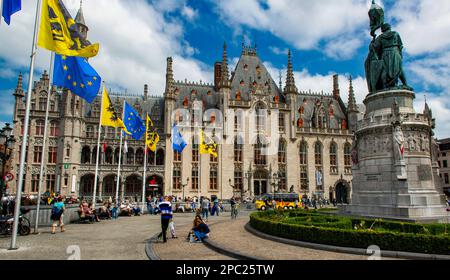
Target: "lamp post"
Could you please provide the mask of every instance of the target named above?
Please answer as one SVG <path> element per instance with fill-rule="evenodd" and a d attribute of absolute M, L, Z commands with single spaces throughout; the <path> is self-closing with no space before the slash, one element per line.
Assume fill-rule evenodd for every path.
<path fill-rule="evenodd" d="M 186 182 L 187 183 L 182 185 L 183 191 L 182 201 L 183 200 L 185 200 L 185 188 L 189 183 L 189 179 L 190 181 L 189 176 L 186 181 Z"/>
<path fill-rule="evenodd" d="M 11 128 L 9 123 L 6 123 L 4 128 L 0 131 L 0 145 L 3 145 L 4 149 L 0 154 L 0 158 L 2 161 L 2 173 L 1 173 L 3 185 L 0 191 L 1 192 L 1 196 L 2 198 L 6 190 L 6 182 L 5 178 L 6 174 L 5 168 L 6 170 L 6 165 L 8 161 L 11 157 L 11 152 L 8 153 L 8 150 L 11 151 L 16 141 L 14 137 L 12 134 L 13 129 Z"/>
<path fill-rule="evenodd" d="M 252 196 L 251 184 L 251 180 L 253 176 L 253 173 L 251 163 L 249 169 L 245 174 L 245 177 L 248 181 L 248 187 L 250 196 Z"/>

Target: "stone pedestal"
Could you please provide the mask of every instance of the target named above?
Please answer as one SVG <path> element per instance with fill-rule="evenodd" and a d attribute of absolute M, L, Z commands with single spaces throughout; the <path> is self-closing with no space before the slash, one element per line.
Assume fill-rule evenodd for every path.
<path fill-rule="evenodd" d="M 441 189 L 437 187 L 435 175 L 438 173 L 432 168 L 431 145 L 431 132 L 430 121 L 425 115 L 415 113 L 413 106 L 414 92 L 406 90 L 392 90 L 369 95 L 364 102 L 367 109 L 365 118 L 359 122 L 357 127 L 355 148 L 358 160 L 353 167 L 352 205 L 341 206 L 340 210 L 342 214 L 420 222 L 431 222 L 446 221 L 445 199 Z M 396 127 L 400 127 L 404 138 L 403 147 L 399 146 L 394 135 Z"/>

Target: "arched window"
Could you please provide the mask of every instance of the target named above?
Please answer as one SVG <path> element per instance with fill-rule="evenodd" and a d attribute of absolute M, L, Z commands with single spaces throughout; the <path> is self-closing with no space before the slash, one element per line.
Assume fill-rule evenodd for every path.
<path fill-rule="evenodd" d="M 97 147 L 94 147 L 92 151 L 92 156 L 91 160 L 92 164 L 96 164 L 97 156 Z"/>
<path fill-rule="evenodd" d="M 107 131 L 106 137 L 110 139 L 114 139 L 115 137 L 115 128 L 109 127 L 108 126 Z"/>
<path fill-rule="evenodd" d="M 50 102 L 50 106 L 49 111 L 54 112 L 56 111 L 55 101 L 51 100 Z"/>
<path fill-rule="evenodd" d="M 135 164 L 139 165 L 143 165 L 144 161 L 144 153 L 143 149 L 139 148 L 136 152 L 136 162 Z"/>
<path fill-rule="evenodd" d="M 350 143 L 346 143 L 344 147 L 344 160 L 345 170 L 345 174 L 350 175 L 352 172 L 351 152 L 351 147 Z"/>
<path fill-rule="evenodd" d="M 316 142 L 315 147 L 315 165 L 323 166 L 322 165 L 322 144 L 320 142 Z"/>
<path fill-rule="evenodd" d="M 327 120 L 324 108 L 323 107 L 319 109 L 318 115 L 317 126 L 320 130 L 321 129 L 327 128 Z"/>
<path fill-rule="evenodd" d="M 279 142 L 278 155 L 278 163 L 281 164 L 286 164 L 286 142 L 282 139 L 281 138 Z"/>
<path fill-rule="evenodd" d="M 263 131 L 265 130 L 266 122 L 267 124 L 266 115 L 267 111 L 264 105 L 260 103 L 255 107 L 256 119 L 256 125 L 257 131 Z"/>
<path fill-rule="evenodd" d="M 119 158 L 121 157 L 120 154 L 120 148 L 116 148 L 115 150 L 114 157 L 114 163 L 117 164 L 119 163 Z M 121 158 L 121 163 L 123 163 L 123 158 Z"/>
<path fill-rule="evenodd" d="M 59 122 L 57 121 L 52 121 L 50 124 L 50 136 L 53 137 L 58 137 L 59 135 Z"/>
<path fill-rule="evenodd" d="M 46 111 L 47 105 L 47 98 L 45 97 L 40 97 L 39 100 L 39 111 Z"/>
<path fill-rule="evenodd" d="M 173 157 L 174 162 L 179 163 L 181 163 L 182 159 L 182 154 L 177 151 L 174 151 L 174 159 Z"/>
<path fill-rule="evenodd" d="M 235 164 L 234 171 L 234 187 L 236 191 L 241 191 L 243 188 L 243 176 L 242 165 L 239 164 Z"/>
<path fill-rule="evenodd" d="M 36 136 L 44 136 L 45 121 L 43 120 L 37 120 L 36 123 L 36 130 L 35 132 Z"/>
<path fill-rule="evenodd" d="M 316 173 L 315 171 L 316 180 L 316 184 L 317 190 L 323 190 L 323 182 L 324 182 L 323 178 L 324 172 L 323 174 L 323 169 L 322 162 L 323 164 L 322 155 L 322 145 L 320 142 L 316 142 L 315 147 L 315 161 L 316 169 L 315 167 Z"/>
<path fill-rule="evenodd" d="M 209 183 L 210 190 L 216 190 L 218 189 L 217 180 L 218 177 L 217 166 L 216 164 L 210 166 L 210 185 Z"/>
<path fill-rule="evenodd" d="M 165 153 L 163 149 L 159 149 L 156 154 L 156 165 L 159 166 L 163 166 L 165 161 Z"/>
<path fill-rule="evenodd" d="M 95 136 L 94 130 L 93 126 L 90 125 L 86 127 L 86 137 L 89 138 L 94 138 Z"/>
<path fill-rule="evenodd" d="M 304 192 L 305 191 L 309 189 L 308 170 L 308 158 L 307 160 L 308 152 L 308 147 L 307 142 L 303 141 L 300 145 L 300 152 L 299 150 L 300 156 L 300 182 L 301 188 Z"/>
<path fill-rule="evenodd" d="M 90 148 L 89 146 L 85 146 L 84 148 L 83 146 L 81 157 L 81 163 L 84 164 L 90 164 L 91 160 L 91 153 Z"/>
<path fill-rule="evenodd" d="M 198 190 L 199 182 L 199 171 L 198 166 L 196 163 L 192 168 L 192 175 L 191 173 L 192 180 L 191 184 L 192 188 L 192 190 Z"/>
<path fill-rule="evenodd" d="M 240 137 L 236 137 L 235 139 L 234 146 L 234 159 L 235 163 L 242 163 L 243 159 L 243 146 L 242 141 Z"/>
<path fill-rule="evenodd" d="M 176 190 L 180 190 L 181 188 L 181 166 L 178 164 L 174 166 L 173 173 L 173 189 Z"/>
<path fill-rule="evenodd" d="M 266 146 L 264 144 L 262 138 L 262 136 L 258 136 L 257 140 L 257 144 L 254 147 L 254 155 L 255 165 L 266 165 L 267 163 L 267 157 L 265 151 Z"/>
<path fill-rule="evenodd" d="M 330 173 L 335 174 L 339 173 L 338 172 L 338 163 L 337 152 L 338 148 L 336 143 L 332 142 L 330 145 Z"/>
<path fill-rule="evenodd" d="M 155 156 L 156 156 L 155 152 L 154 152 L 147 148 L 148 155 L 147 156 L 148 160 L 147 161 L 148 165 L 152 166 L 155 165 Z"/>
<path fill-rule="evenodd" d="M 104 162 L 107 164 L 113 164 L 113 149 L 111 147 L 107 147 L 105 154 L 105 157 Z"/>
<path fill-rule="evenodd" d="M 128 148 L 127 157 L 127 164 L 130 165 L 134 165 L 135 156 L 134 149 L 132 148 Z"/>
<path fill-rule="evenodd" d="M 198 163 L 199 161 L 199 148 L 198 139 L 196 138 L 193 139 L 192 148 L 192 162 L 194 163 Z"/>

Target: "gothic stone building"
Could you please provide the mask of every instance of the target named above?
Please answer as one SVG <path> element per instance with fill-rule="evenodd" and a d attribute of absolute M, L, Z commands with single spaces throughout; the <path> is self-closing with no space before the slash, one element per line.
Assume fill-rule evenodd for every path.
<path fill-rule="evenodd" d="M 216 195 L 225 199 L 234 195 L 251 197 L 276 191 L 295 192 L 310 196 L 315 195 L 347 202 L 350 196 L 351 184 L 351 130 L 358 115 L 352 87 L 350 87 L 350 107 L 346 107 L 340 97 L 338 79 L 334 78 L 334 89 L 332 94 L 298 92 L 293 78 L 292 65 L 289 57 L 287 80 L 283 91 L 273 80 L 253 49 L 244 48 L 235 70 L 229 79 L 225 51 L 222 62 L 215 64 L 215 84 L 180 82 L 173 80 L 172 59 L 168 58 L 166 91 L 162 97 L 150 97 L 146 85 L 142 96 L 127 96 L 111 94 L 118 111 L 121 112 L 124 99 L 143 115 L 149 114 L 161 136 L 156 153 L 150 152 L 148 157 L 146 185 L 148 195 L 154 192 L 181 196 Z M 50 112 L 47 149 L 43 152 L 44 120 L 47 101 L 48 76 L 45 71 L 40 80 L 35 83 L 32 94 L 30 134 L 25 177 L 24 193 L 36 193 L 38 188 L 41 157 L 45 155 L 46 169 L 44 189 L 82 196 L 92 196 L 94 179 L 98 125 L 100 113 L 100 97 L 91 105 L 66 90 L 53 88 L 49 108 Z M 102 134 L 98 197 L 114 197 L 116 185 L 116 171 L 119 158 L 119 129 L 106 128 Z M 120 196 L 140 198 L 142 191 L 142 181 L 144 154 L 144 141 L 135 141 L 128 139 L 128 152 L 124 153 L 120 185 Z M 18 168 L 25 110 L 25 98 L 20 75 L 15 94 L 14 135 L 18 138 L 13 159 L 16 174 Z M 217 158 L 199 153 L 198 137 L 189 137 L 193 127 L 214 127 L 215 141 L 219 143 Z M 181 155 L 173 151 L 171 137 L 173 122 L 177 122 L 188 144 Z M 276 152 L 267 152 L 270 146 L 276 145 Z M 272 140 L 274 135 L 279 135 L 279 139 Z"/>
<path fill-rule="evenodd" d="M 175 81 L 172 69 L 172 58 L 167 58 L 166 88 L 162 97 L 149 96 L 148 86 L 144 86 L 144 94 L 137 96 L 111 94 L 119 113 L 125 100 L 135 107 L 142 116 L 148 113 L 161 137 L 156 153 L 149 152 L 146 176 L 146 194 L 173 194 L 179 197 L 217 196 L 226 200 L 232 196 L 253 197 L 266 193 L 279 192 L 296 192 L 302 195 L 317 196 L 345 203 L 349 201 L 351 189 L 351 167 L 352 133 L 359 115 L 352 86 L 350 81 L 348 106 L 341 100 L 337 75 L 334 77 L 332 94 L 298 91 L 295 83 L 290 52 L 285 86 L 277 85 L 258 56 L 256 48 L 244 47 L 235 69 L 230 76 L 225 45 L 222 56 L 222 61 L 215 64 L 214 84 Z M 50 113 L 48 134 L 44 135 L 44 124 L 49 78 L 45 71 L 40 80 L 35 82 L 32 97 L 29 142 L 26 165 L 24 193 L 36 194 L 38 189 L 41 157 L 45 156 L 46 167 L 43 189 L 69 195 L 74 194 L 81 197 L 90 197 L 93 193 L 98 126 L 100 114 L 100 95 L 92 105 L 66 90 L 53 87 L 49 104 Z M 117 166 L 119 159 L 119 129 L 107 128 L 103 129 L 97 195 L 103 198 L 115 197 Z M 141 199 L 143 181 L 144 141 L 135 141 L 128 139 L 128 152 L 123 154 L 119 193 L 121 197 Z M 25 98 L 21 74 L 15 91 L 14 134 L 17 140 L 13 160 L 14 174 L 18 175 L 21 142 L 25 112 Z M 218 144 L 218 158 L 199 154 L 197 131 L 205 126 Z M 171 137 L 173 123 L 177 123 L 188 145 L 181 154 L 173 152 Z M 80 8 L 75 22 L 86 37 L 88 31 Z M 47 148 L 43 152 L 42 143 L 45 136 L 48 140 Z"/>

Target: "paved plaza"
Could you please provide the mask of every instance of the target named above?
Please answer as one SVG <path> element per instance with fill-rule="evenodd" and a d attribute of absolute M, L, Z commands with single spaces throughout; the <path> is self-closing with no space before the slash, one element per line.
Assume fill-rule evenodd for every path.
<path fill-rule="evenodd" d="M 71 224 L 66 226 L 66 232 L 52 235 L 49 228 L 42 228 L 40 235 L 18 236 L 19 251 L 8 251 L 10 243 L 10 237 L 0 237 L 0 259 L 7 260 L 33 260 L 37 259 L 54 260 L 64 260 L 74 258 L 75 251 L 79 251 L 81 260 L 149 260 L 149 255 L 156 259 L 165 260 L 232 260 L 233 258 L 210 248 L 204 244 L 187 242 L 186 237 L 191 228 L 194 216 L 193 212 L 185 214 L 175 214 L 175 222 L 177 239 L 169 239 L 167 243 L 152 241 L 154 236 L 160 232 L 160 217 L 146 215 L 138 217 L 120 217 L 117 221 L 109 220 L 93 224 Z M 263 260 L 365 260 L 368 256 L 354 255 L 317 250 L 279 243 L 258 237 L 244 229 L 249 220 L 249 212 L 242 211 L 238 220 L 231 220 L 229 213 L 225 213 L 218 217 L 210 217 L 208 223 L 211 229 L 210 240 L 212 244 L 226 251 Z"/>

